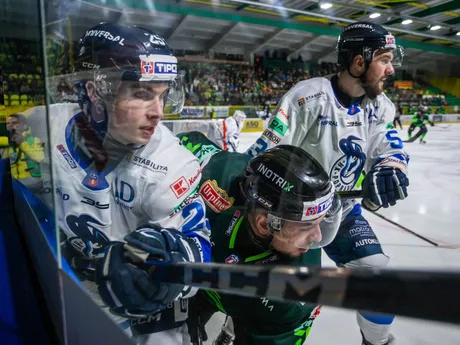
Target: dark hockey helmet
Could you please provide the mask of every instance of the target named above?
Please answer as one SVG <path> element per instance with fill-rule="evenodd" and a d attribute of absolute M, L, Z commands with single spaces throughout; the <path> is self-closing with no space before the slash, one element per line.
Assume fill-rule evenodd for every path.
<path fill-rule="evenodd" d="M 91 80 L 95 83 L 97 96 L 102 100 L 106 102 L 114 97 L 121 81 L 158 82 L 169 84 L 169 90 L 164 99 L 164 114 L 180 113 L 184 104 L 185 96 L 182 79 L 177 75 L 177 60 L 163 38 L 152 31 L 144 28 L 110 23 L 102 23 L 88 30 L 80 40 L 74 69 L 76 78 L 81 82 L 76 85 L 82 89 L 85 81 Z"/>
<path fill-rule="evenodd" d="M 297 221 L 311 220 L 319 217 L 329 209 L 334 193 L 334 187 L 327 173 L 315 158 L 302 149 L 294 146 L 286 145 L 279 145 L 260 154 L 248 162 L 241 185 L 242 191 L 246 197 L 268 210 L 270 214 L 286 220 Z"/>
<path fill-rule="evenodd" d="M 400 66 L 402 63 L 404 52 L 402 47 L 397 45 L 395 37 L 387 30 L 380 25 L 366 22 L 359 22 L 348 25 L 344 28 L 338 39 L 336 50 L 338 54 L 338 65 L 345 68 L 349 71 L 351 63 L 356 56 L 362 55 L 366 63 L 366 68 L 370 64 L 375 54 L 379 50 L 392 50 L 393 54 L 392 66 Z"/>

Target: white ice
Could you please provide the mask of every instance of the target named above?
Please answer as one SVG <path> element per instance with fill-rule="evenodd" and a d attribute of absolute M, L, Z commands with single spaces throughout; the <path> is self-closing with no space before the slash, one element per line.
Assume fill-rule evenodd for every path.
<path fill-rule="evenodd" d="M 443 269 L 460 270 L 460 124 L 453 124 L 446 128 L 446 123 L 433 127 L 428 127 L 428 132 L 425 138 L 427 144 L 420 144 L 418 140 L 413 143 L 405 143 L 405 150 L 410 154 L 409 172 L 410 184 L 408 197 L 393 207 L 378 211 L 384 216 L 439 244 L 438 248 L 366 211 L 364 215 L 370 223 L 378 237 L 386 254 L 391 257 L 389 267 L 422 269 L 426 270 Z M 355 311 L 329 307 L 323 307 L 321 314 L 315 322 L 311 332 L 305 344 L 312 345 L 326 344 L 337 345 L 361 345 L 361 338 L 355 317 Z M 426 345 L 430 344 L 443 345 L 460 345 L 460 327 L 452 325 L 409 318 L 397 317 L 392 325 L 392 332 L 396 337 L 398 345 Z M 242 133 L 240 148 L 242 152 L 259 138 L 260 133 Z M 219 330 L 223 321 L 223 314 L 213 318 L 207 328 L 211 339 Z M 323 254 L 323 267 L 334 267 L 334 263 Z M 407 126 L 401 133 L 403 139 L 407 139 Z"/>

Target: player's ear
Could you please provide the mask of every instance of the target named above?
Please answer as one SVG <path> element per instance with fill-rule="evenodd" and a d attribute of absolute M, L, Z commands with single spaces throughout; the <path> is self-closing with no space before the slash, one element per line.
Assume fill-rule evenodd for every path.
<path fill-rule="evenodd" d="M 358 72 L 358 74 L 364 72 L 365 66 L 365 61 L 362 55 L 358 55 L 353 58 L 353 63 L 352 65 L 355 70 L 355 72 Z"/>
<path fill-rule="evenodd" d="M 258 213 L 257 214 L 255 218 L 255 224 L 257 228 L 257 232 L 260 236 L 265 237 L 269 237 L 270 235 L 268 227 L 268 219 L 266 214 Z"/>

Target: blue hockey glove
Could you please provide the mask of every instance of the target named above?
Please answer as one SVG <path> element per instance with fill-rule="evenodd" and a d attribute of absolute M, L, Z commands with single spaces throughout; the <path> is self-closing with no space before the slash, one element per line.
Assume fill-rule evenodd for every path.
<path fill-rule="evenodd" d="M 187 238 L 179 231 L 172 229 L 163 229 L 157 226 L 148 224 L 125 236 L 126 244 L 117 243 L 109 247 L 103 259 L 99 260 L 96 272 L 96 280 L 101 297 L 114 314 L 130 318 L 144 317 L 158 312 L 165 308 L 167 304 L 181 296 L 191 289 L 180 285 L 163 282 L 160 277 L 156 276 L 153 263 L 158 262 L 172 263 L 183 262 L 204 262 L 199 241 L 192 238 Z"/>
<path fill-rule="evenodd" d="M 387 207 L 395 205 L 397 200 L 401 200 L 407 197 L 407 187 L 409 186 L 409 182 L 408 178 L 404 172 L 397 168 L 391 167 L 379 166 L 374 168 L 366 175 L 362 184 L 363 196 L 363 206 L 373 211 L 377 210 L 381 207 L 387 208 Z"/>

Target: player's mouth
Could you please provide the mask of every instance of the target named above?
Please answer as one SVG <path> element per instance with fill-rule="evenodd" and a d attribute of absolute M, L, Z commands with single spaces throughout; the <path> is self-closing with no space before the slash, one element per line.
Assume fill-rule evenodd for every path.
<path fill-rule="evenodd" d="M 153 135 L 156 126 L 142 126 L 144 127 L 140 127 L 140 128 L 143 132 L 144 133 L 148 135 Z"/>

